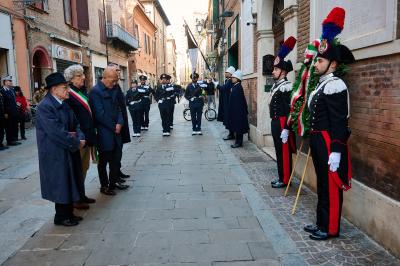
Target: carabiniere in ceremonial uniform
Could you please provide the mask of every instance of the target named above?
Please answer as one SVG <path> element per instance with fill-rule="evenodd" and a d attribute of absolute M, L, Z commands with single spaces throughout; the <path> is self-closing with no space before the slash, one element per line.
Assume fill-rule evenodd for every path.
<path fill-rule="evenodd" d="M 280 49 L 279 53 L 275 60 L 274 65 L 273 76 L 276 81 L 272 87 L 269 107 L 271 122 L 271 131 L 275 148 L 277 165 L 279 178 L 271 182 L 271 186 L 274 188 L 279 188 L 286 187 L 288 183 L 292 170 L 292 153 L 295 149 L 295 141 L 293 132 L 290 131 L 287 125 L 287 122 L 290 111 L 290 104 L 292 88 L 292 83 L 287 80 L 286 75 L 294 69 L 290 60 L 286 61 L 284 59 L 294 47 L 297 40 L 293 37 L 289 37 L 283 44 Z"/>
<path fill-rule="evenodd" d="M 348 125 L 349 111 L 349 95 L 347 87 L 343 80 L 335 75 L 339 64 L 349 64 L 355 61 L 353 54 L 346 46 L 337 44 L 332 39 L 323 39 L 319 45 L 317 59 L 314 66 L 316 74 L 320 75 L 319 83 L 308 99 L 308 104 L 310 112 L 310 147 L 317 178 L 317 191 L 318 197 L 316 225 L 307 225 L 304 230 L 311 233 L 310 238 L 316 240 L 325 240 L 331 237 L 339 237 L 340 227 L 340 222 L 343 199 L 343 192 L 351 188 L 351 167 L 349 151 L 347 143 L 350 133 Z M 322 25 L 328 24 L 329 28 L 338 27 L 337 33 L 343 28 L 345 11 L 341 8 L 334 8 Z"/>

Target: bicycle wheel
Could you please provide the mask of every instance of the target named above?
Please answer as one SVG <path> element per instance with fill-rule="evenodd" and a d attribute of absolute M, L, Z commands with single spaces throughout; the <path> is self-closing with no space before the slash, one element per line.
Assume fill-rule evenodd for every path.
<path fill-rule="evenodd" d="M 208 121 L 212 121 L 216 119 L 217 117 L 216 111 L 213 109 L 210 108 L 206 110 L 205 113 L 205 117 Z"/>
<path fill-rule="evenodd" d="M 191 121 L 190 109 L 184 109 L 183 114 L 185 120 L 187 121 Z"/>

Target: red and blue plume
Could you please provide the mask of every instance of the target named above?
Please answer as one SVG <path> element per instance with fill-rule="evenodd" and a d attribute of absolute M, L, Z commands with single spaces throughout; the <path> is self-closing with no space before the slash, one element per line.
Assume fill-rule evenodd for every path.
<path fill-rule="evenodd" d="M 295 45 L 297 40 L 292 36 L 290 36 L 281 46 L 278 55 L 279 58 L 284 59 L 293 49 Z"/>
<path fill-rule="evenodd" d="M 343 8 L 339 7 L 334 7 L 325 19 L 322 24 L 322 34 L 321 39 L 326 39 L 330 44 L 338 34 L 340 34 L 343 29 L 345 17 L 345 11 Z"/>

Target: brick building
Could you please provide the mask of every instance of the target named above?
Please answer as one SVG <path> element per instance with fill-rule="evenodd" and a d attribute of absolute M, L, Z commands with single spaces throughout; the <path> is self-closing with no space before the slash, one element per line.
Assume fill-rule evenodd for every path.
<path fill-rule="evenodd" d="M 263 68 L 263 60 L 266 55 L 275 54 L 281 41 L 292 35 L 298 39 L 295 49 L 289 56 L 290 61 L 297 62 L 294 69 L 300 69 L 306 44 L 319 37 L 322 20 L 333 6 L 343 6 L 346 10 L 346 21 L 344 30 L 340 37 L 343 43 L 352 49 L 357 61 L 350 66 L 351 72 L 344 78 L 349 87 L 351 107 L 350 125 L 352 130 L 350 141 L 353 167 L 353 188 L 345 194 L 343 215 L 396 255 L 400 255 L 400 231 L 395 221 L 400 221 L 400 179 L 398 163 L 400 159 L 400 96 L 399 92 L 400 80 L 400 0 L 369 1 L 337 1 L 326 3 L 319 1 L 297 0 L 273 0 L 257 1 L 245 0 L 241 1 L 239 11 L 233 1 L 209 0 L 209 18 L 213 24 L 214 33 L 209 42 L 215 52 L 225 55 L 216 65 L 221 75 L 224 69 L 235 62 L 226 57 L 225 46 L 230 47 L 229 41 L 230 35 L 229 26 L 235 17 L 239 17 L 239 55 L 238 66 L 244 73 L 243 85 L 249 106 L 250 130 L 250 139 L 267 152 L 274 153 L 271 138 L 268 108 L 269 93 L 266 86 L 271 80 Z M 316 178 L 312 163 L 307 172 L 305 183 L 315 190 Z M 305 163 L 304 151 L 302 150 L 297 171 L 301 172 Z M 294 81 L 294 72 L 288 78 Z"/>

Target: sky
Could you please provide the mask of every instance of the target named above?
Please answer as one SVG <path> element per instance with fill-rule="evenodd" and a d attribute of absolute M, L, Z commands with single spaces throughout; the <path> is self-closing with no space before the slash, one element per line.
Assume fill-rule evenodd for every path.
<path fill-rule="evenodd" d="M 168 32 L 172 34 L 175 39 L 177 48 L 177 71 L 179 76 L 179 70 L 181 65 L 183 61 L 182 57 L 187 57 L 186 51 L 187 47 L 187 41 L 183 25 L 184 25 L 184 19 L 188 21 L 192 15 L 196 12 L 203 13 L 207 13 L 208 9 L 208 4 L 209 0 L 159 0 L 171 24 L 168 28 Z M 190 29 L 193 31 L 196 29 L 192 28 Z"/>

